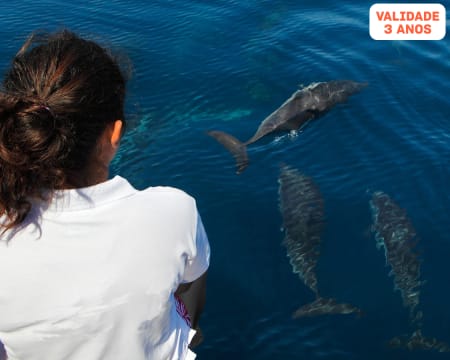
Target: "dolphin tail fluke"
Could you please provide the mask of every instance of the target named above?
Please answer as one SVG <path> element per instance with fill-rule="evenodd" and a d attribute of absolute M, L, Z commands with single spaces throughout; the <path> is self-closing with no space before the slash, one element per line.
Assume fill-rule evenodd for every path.
<path fill-rule="evenodd" d="M 395 348 L 405 348 L 409 350 L 432 350 L 440 352 L 450 352 L 450 345 L 444 342 L 440 341 L 434 338 L 427 338 L 423 336 L 421 330 L 417 329 L 410 337 L 406 336 L 401 336 L 393 338 L 389 342 L 389 346 Z"/>
<path fill-rule="evenodd" d="M 347 314 L 356 313 L 359 318 L 362 314 L 362 311 L 358 308 L 350 304 L 344 303 L 337 303 L 336 299 L 330 298 L 324 298 L 318 297 L 316 300 L 297 309 L 293 314 L 293 318 L 307 317 L 323 315 L 336 314 Z"/>
<path fill-rule="evenodd" d="M 247 145 L 231 135 L 221 131 L 212 130 L 214 131 L 208 131 L 207 134 L 215 139 L 225 147 L 234 157 L 236 161 L 237 174 L 242 173 L 248 165 L 249 163 L 246 146 Z"/>

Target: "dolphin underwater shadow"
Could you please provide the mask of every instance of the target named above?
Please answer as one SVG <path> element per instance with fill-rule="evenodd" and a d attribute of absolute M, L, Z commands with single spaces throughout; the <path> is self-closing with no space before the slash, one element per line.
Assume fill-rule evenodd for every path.
<path fill-rule="evenodd" d="M 350 96 L 360 91 L 368 85 L 367 83 L 360 83 L 349 80 L 332 80 L 334 81 L 314 83 L 297 91 L 277 109 L 262 121 L 255 133 L 251 138 L 244 142 L 225 132 L 216 130 L 207 131 L 208 135 L 214 138 L 226 148 L 234 157 L 236 161 L 236 173 L 239 174 L 245 170 L 249 163 L 247 151 L 247 146 L 257 141 L 263 137 L 273 132 L 298 130 L 304 126 L 307 122 L 320 117 L 326 113 L 336 104 L 345 102 Z"/>
<path fill-rule="evenodd" d="M 313 291 L 316 297 L 314 301 L 299 308 L 293 314 L 293 318 L 331 314 L 348 314 L 355 313 L 361 317 L 362 311 L 351 304 L 339 303 L 334 299 L 321 297 L 318 290 L 318 282 L 315 270 L 320 253 L 321 235 L 324 223 L 324 211 L 323 200 L 318 187 L 310 178 L 287 166 L 283 166 L 279 178 L 279 203 L 282 216 L 285 235 L 283 243 L 287 250 L 287 254 L 294 273 L 298 274 L 303 283 Z"/>
<path fill-rule="evenodd" d="M 404 307 L 409 310 L 410 323 L 415 329 L 411 336 L 401 336 L 390 339 L 389 346 L 396 348 L 406 348 L 410 350 L 434 350 L 440 352 L 450 352 L 450 345 L 433 338 L 425 338 L 422 334 L 422 324 L 423 312 L 417 310 L 420 301 L 420 287 L 424 282 L 420 280 L 420 260 L 415 249 L 418 238 L 417 234 L 405 210 L 400 207 L 394 200 L 385 193 L 377 190 L 372 196 L 370 203 L 373 221 L 372 230 L 375 234 L 378 249 L 384 248 L 386 260 L 386 265 L 390 266 L 391 270 L 389 275 L 393 276 L 395 289 L 400 291 Z"/>

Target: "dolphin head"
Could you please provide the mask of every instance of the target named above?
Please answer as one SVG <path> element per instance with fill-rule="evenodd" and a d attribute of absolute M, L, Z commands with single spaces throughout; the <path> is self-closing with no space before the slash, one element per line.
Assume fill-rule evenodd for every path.
<path fill-rule="evenodd" d="M 342 80 L 342 87 L 347 94 L 350 95 L 354 94 L 360 91 L 368 86 L 370 84 L 367 82 L 358 82 L 350 80 Z"/>

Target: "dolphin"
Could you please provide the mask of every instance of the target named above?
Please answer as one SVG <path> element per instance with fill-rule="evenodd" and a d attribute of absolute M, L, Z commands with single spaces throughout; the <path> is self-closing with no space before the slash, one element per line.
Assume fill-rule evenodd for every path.
<path fill-rule="evenodd" d="M 247 152 L 247 145 L 254 143 L 263 137 L 273 132 L 298 130 L 303 127 L 306 123 L 323 115 L 335 105 L 346 101 L 349 96 L 358 92 L 367 86 L 367 83 L 361 83 L 349 80 L 332 80 L 334 81 L 313 83 L 295 92 L 277 109 L 262 121 L 255 133 L 251 138 L 244 142 L 223 131 L 213 130 L 207 132 L 208 135 L 214 138 L 226 148 L 234 157 L 236 161 L 237 174 L 242 173 L 249 164 Z"/>
<path fill-rule="evenodd" d="M 390 275 L 393 276 L 395 288 L 401 292 L 403 304 L 409 311 L 410 324 L 416 329 L 409 338 L 399 337 L 392 339 L 389 344 L 393 347 L 404 347 L 410 349 L 433 349 L 441 352 L 450 351 L 450 346 L 433 338 L 424 338 L 421 332 L 423 313 L 417 310 L 420 301 L 420 286 L 424 283 L 420 279 L 420 260 L 415 249 L 418 240 L 418 236 L 405 210 L 400 207 L 390 196 L 381 191 L 375 191 L 372 196 L 370 203 L 373 221 L 372 230 L 375 234 L 378 249 L 384 248 L 386 263 L 391 269 Z"/>
<path fill-rule="evenodd" d="M 373 193 L 370 204 L 372 212 L 373 223 L 372 230 L 375 234 L 377 249 L 384 248 L 386 260 L 386 264 L 391 267 L 390 275 L 394 276 L 394 284 L 396 289 L 400 291 L 404 306 L 409 309 L 410 317 L 413 322 L 420 320 L 421 313 L 416 311 L 419 301 L 421 280 L 420 282 L 420 261 L 414 247 L 418 241 L 416 232 L 404 209 L 400 208 L 388 195 L 380 191 Z"/>
<path fill-rule="evenodd" d="M 337 303 L 335 299 L 331 298 L 327 298 L 317 297 L 314 301 L 301 307 L 293 313 L 294 318 L 304 317 L 308 317 L 327 314 L 347 314 L 356 313 L 358 317 L 362 317 L 362 311 L 358 308 L 350 304 L 344 303 Z"/>
<path fill-rule="evenodd" d="M 401 336 L 393 338 L 389 342 L 390 347 L 395 348 L 406 348 L 410 350 L 432 350 L 440 352 L 450 352 L 450 346 L 446 343 L 438 340 L 434 338 L 427 338 L 423 337 L 420 329 L 418 329 L 410 336 Z"/>
<path fill-rule="evenodd" d="M 345 314 L 356 313 L 361 316 L 361 310 L 349 304 L 339 304 L 333 299 L 322 298 L 319 294 L 317 276 L 315 271 L 320 252 L 321 235 L 324 223 L 324 205 L 319 189 L 312 179 L 302 174 L 297 170 L 283 165 L 279 178 L 279 205 L 283 220 L 283 226 L 285 233 L 283 244 L 286 248 L 293 272 L 297 274 L 306 286 L 310 288 L 317 298 L 311 303 L 303 306 L 293 313 L 293 318 L 330 314 Z"/>

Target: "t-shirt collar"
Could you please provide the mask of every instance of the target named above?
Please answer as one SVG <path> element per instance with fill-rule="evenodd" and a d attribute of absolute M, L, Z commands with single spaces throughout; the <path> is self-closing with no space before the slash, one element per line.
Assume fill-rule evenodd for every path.
<path fill-rule="evenodd" d="M 58 212 L 65 211 L 76 211 L 101 206 L 125 197 L 131 196 L 138 191 L 125 179 L 117 175 L 112 178 L 104 182 L 92 186 L 76 189 L 60 190 L 56 190 L 53 195 L 51 201 L 46 209 L 48 211 Z"/>

